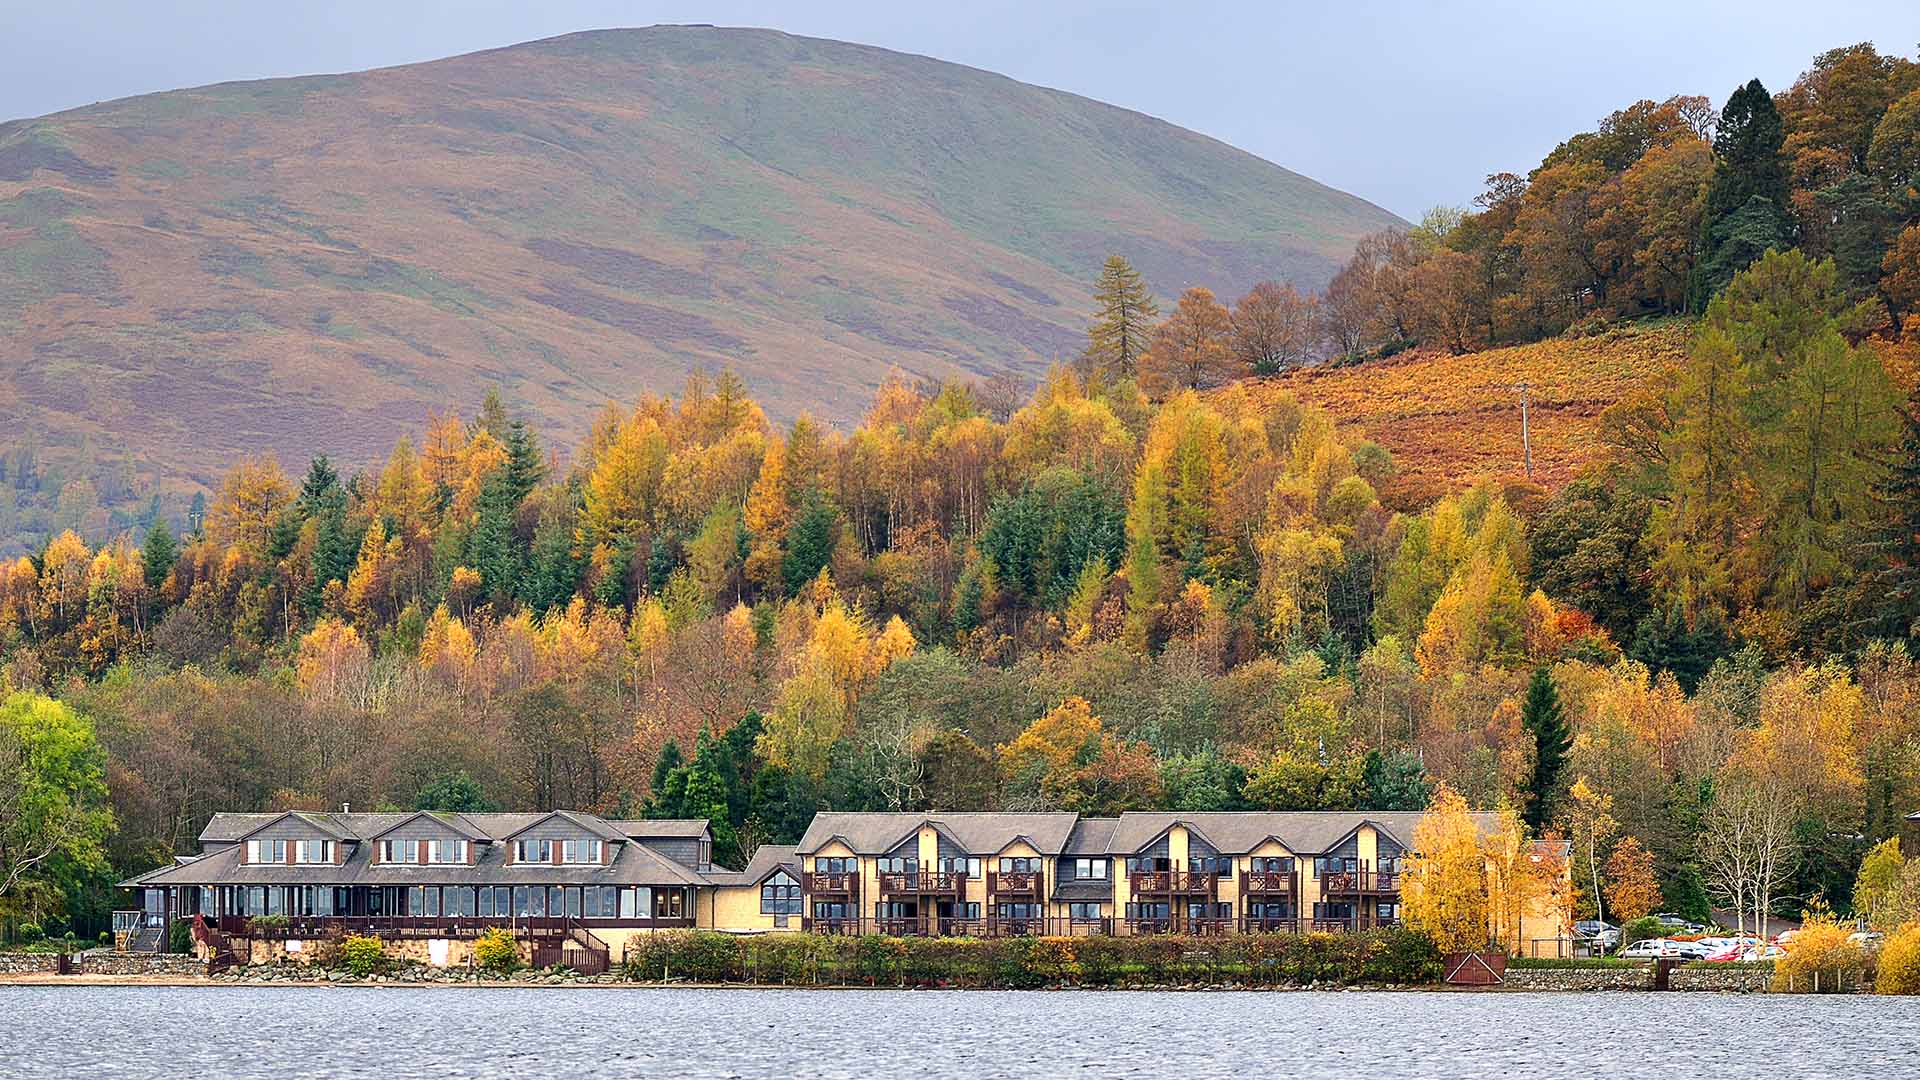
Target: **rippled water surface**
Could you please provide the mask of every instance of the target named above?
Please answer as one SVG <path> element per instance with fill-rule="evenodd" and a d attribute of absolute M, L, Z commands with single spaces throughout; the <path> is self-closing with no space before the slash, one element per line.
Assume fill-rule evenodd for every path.
<path fill-rule="evenodd" d="M 1911 999 L 1716 996 L 1699 994 L 905 992 L 582 988 L 160 987 L 0 987 L 0 1076 L 15 1078 L 276 1077 L 892 1077 L 1127 1077 L 1540 1078 L 1575 1076 L 1920 1077 L 1920 1006 Z"/>

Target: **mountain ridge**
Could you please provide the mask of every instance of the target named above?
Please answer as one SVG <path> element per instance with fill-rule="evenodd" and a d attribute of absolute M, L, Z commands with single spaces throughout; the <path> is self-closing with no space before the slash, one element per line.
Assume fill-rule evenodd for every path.
<path fill-rule="evenodd" d="M 1399 220 L 1386 211 L 1211 138 L 1136 111 L 916 54 L 763 30 L 654 27 L 590 31 L 371 71 L 234 82 L 135 96 L 0 125 L 0 335 L 0 420 L 74 475 L 94 475 L 103 500 L 208 487 L 239 455 L 269 452 L 296 463 L 312 452 L 367 466 L 429 410 L 466 409 L 493 385 L 564 447 L 576 443 L 603 405 L 676 389 L 689 371 L 734 367 L 780 420 L 805 412 L 839 423 L 860 415 L 872 388 L 892 369 L 927 378 L 1034 377 L 1079 347 L 1097 263 L 1112 250 L 1129 255 L 1164 297 L 1191 283 L 1232 295 L 1267 276 L 1320 286 L 1360 235 Z M 104 455 L 127 480 L 98 478 Z"/>

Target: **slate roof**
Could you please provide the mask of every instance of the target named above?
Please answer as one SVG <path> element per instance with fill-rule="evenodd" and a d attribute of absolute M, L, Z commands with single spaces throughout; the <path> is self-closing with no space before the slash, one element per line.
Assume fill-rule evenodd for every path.
<path fill-rule="evenodd" d="M 746 868 L 740 871 L 718 870 L 708 872 L 704 877 L 715 886 L 758 886 L 776 871 L 783 869 L 797 880 L 801 877 L 800 862 L 794 845 L 761 844 L 755 851 Z"/>
<path fill-rule="evenodd" d="M 471 839 L 502 841 L 556 814 L 596 836 L 613 841 L 636 838 L 703 837 L 709 832 L 706 819 L 607 820 L 581 811 L 561 810 L 548 813 L 503 813 L 398 812 L 354 813 L 295 811 L 293 815 L 339 840 L 369 840 L 425 813 L 469 835 Z M 286 816 L 286 813 L 215 813 L 198 836 L 201 844 L 239 841 L 251 833 Z"/>
<path fill-rule="evenodd" d="M 1244 854 L 1258 847 L 1271 837 L 1296 854 L 1317 854 L 1332 850 L 1363 824 L 1371 822 L 1404 846 L 1411 847 L 1414 828 L 1423 814 L 1419 812 L 1356 811 L 1274 812 L 1209 812 L 1144 811 L 1123 813 L 1108 843 L 1109 854 L 1127 855 L 1146 849 L 1175 824 L 1184 824 L 1222 854 Z M 1498 824 L 1498 814 L 1474 813 L 1475 822 L 1484 833 Z"/>
<path fill-rule="evenodd" d="M 857 813 L 825 812 L 816 815 L 797 846 L 798 853 L 811 854 L 838 838 L 860 855 L 887 854 L 927 823 L 943 831 L 969 855 L 993 856 L 1018 840 L 1025 840 L 1043 854 L 1056 856 L 1063 851 L 1078 819 L 1072 812 L 1010 813 Z"/>

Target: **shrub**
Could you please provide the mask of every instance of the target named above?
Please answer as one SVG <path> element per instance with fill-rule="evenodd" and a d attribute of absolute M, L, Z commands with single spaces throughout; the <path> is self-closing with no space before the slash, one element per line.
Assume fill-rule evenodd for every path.
<path fill-rule="evenodd" d="M 108 947 L 112 945 L 112 935 L 110 931 L 101 931 L 97 937 L 97 944 L 103 947 Z"/>
<path fill-rule="evenodd" d="M 339 954 L 342 965 L 354 975 L 366 976 L 384 969 L 386 958 L 383 944 L 378 938 L 370 936 L 348 935 L 341 944 Z"/>
<path fill-rule="evenodd" d="M 478 968 L 498 974 L 509 974 L 520 965 L 518 946 L 510 934 L 503 929 L 497 927 L 489 930 L 474 942 L 472 950 L 474 963 Z"/>
<path fill-rule="evenodd" d="M 168 929 L 167 952 L 181 954 L 193 952 L 192 930 L 189 923 L 183 920 L 175 920 Z"/>
<path fill-rule="evenodd" d="M 1648 916 L 1630 922 L 1621 928 L 1621 948 L 1642 940 L 1661 938 L 1667 936 L 1667 927 L 1656 918 Z"/>
<path fill-rule="evenodd" d="M 17 929 L 17 937 L 20 942 L 26 944 L 34 944 L 44 940 L 45 934 L 41 925 L 34 922 L 26 922 L 20 924 Z"/>
<path fill-rule="evenodd" d="M 252 917 L 249 921 L 249 926 L 254 932 L 262 934 L 272 934 L 285 931 L 289 925 L 289 918 L 284 915 L 263 915 Z"/>
<path fill-rule="evenodd" d="M 1920 922 L 1907 924 L 1886 939 L 1880 951 L 1875 988 L 1876 993 L 1890 995 L 1920 995 Z"/>
<path fill-rule="evenodd" d="M 1030 977 L 1041 984 L 1059 984 L 1077 981 L 1081 973 L 1076 955 L 1075 942 L 1067 938 L 1050 937 L 1031 940 L 1028 944 L 1025 967 Z"/>
<path fill-rule="evenodd" d="M 1774 991 L 1797 992 L 1840 992 L 1859 988 L 1866 964 L 1865 955 L 1859 946 L 1848 940 L 1850 930 L 1827 915 L 1808 918 L 1786 945 L 1787 956 L 1776 961 L 1771 987 Z"/>

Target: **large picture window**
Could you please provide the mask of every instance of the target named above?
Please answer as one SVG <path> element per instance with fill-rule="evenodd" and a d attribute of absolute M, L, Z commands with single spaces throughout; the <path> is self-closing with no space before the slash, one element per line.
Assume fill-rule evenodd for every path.
<path fill-rule="evenodd" d="M 465 864 L 468 860 L 468 842 L 462 838 L 454 840 L 434 840 L 429 843 L 429 862 L 436 864 Z"/>
<path fill-rule="evenodd" d="M 515 842 L 515 861 L 521 863 L 549 863 L 553 861 L 553 841 L 549 839 L 537 840 L 522 839 Z"/>
<path fill-rule="evenodd" d="M 761 913 L 767 915 L 800 914 L 803 910 L 803 900 L 798 882 L 785 873 L 777 873 L 761 885 Z"/>

